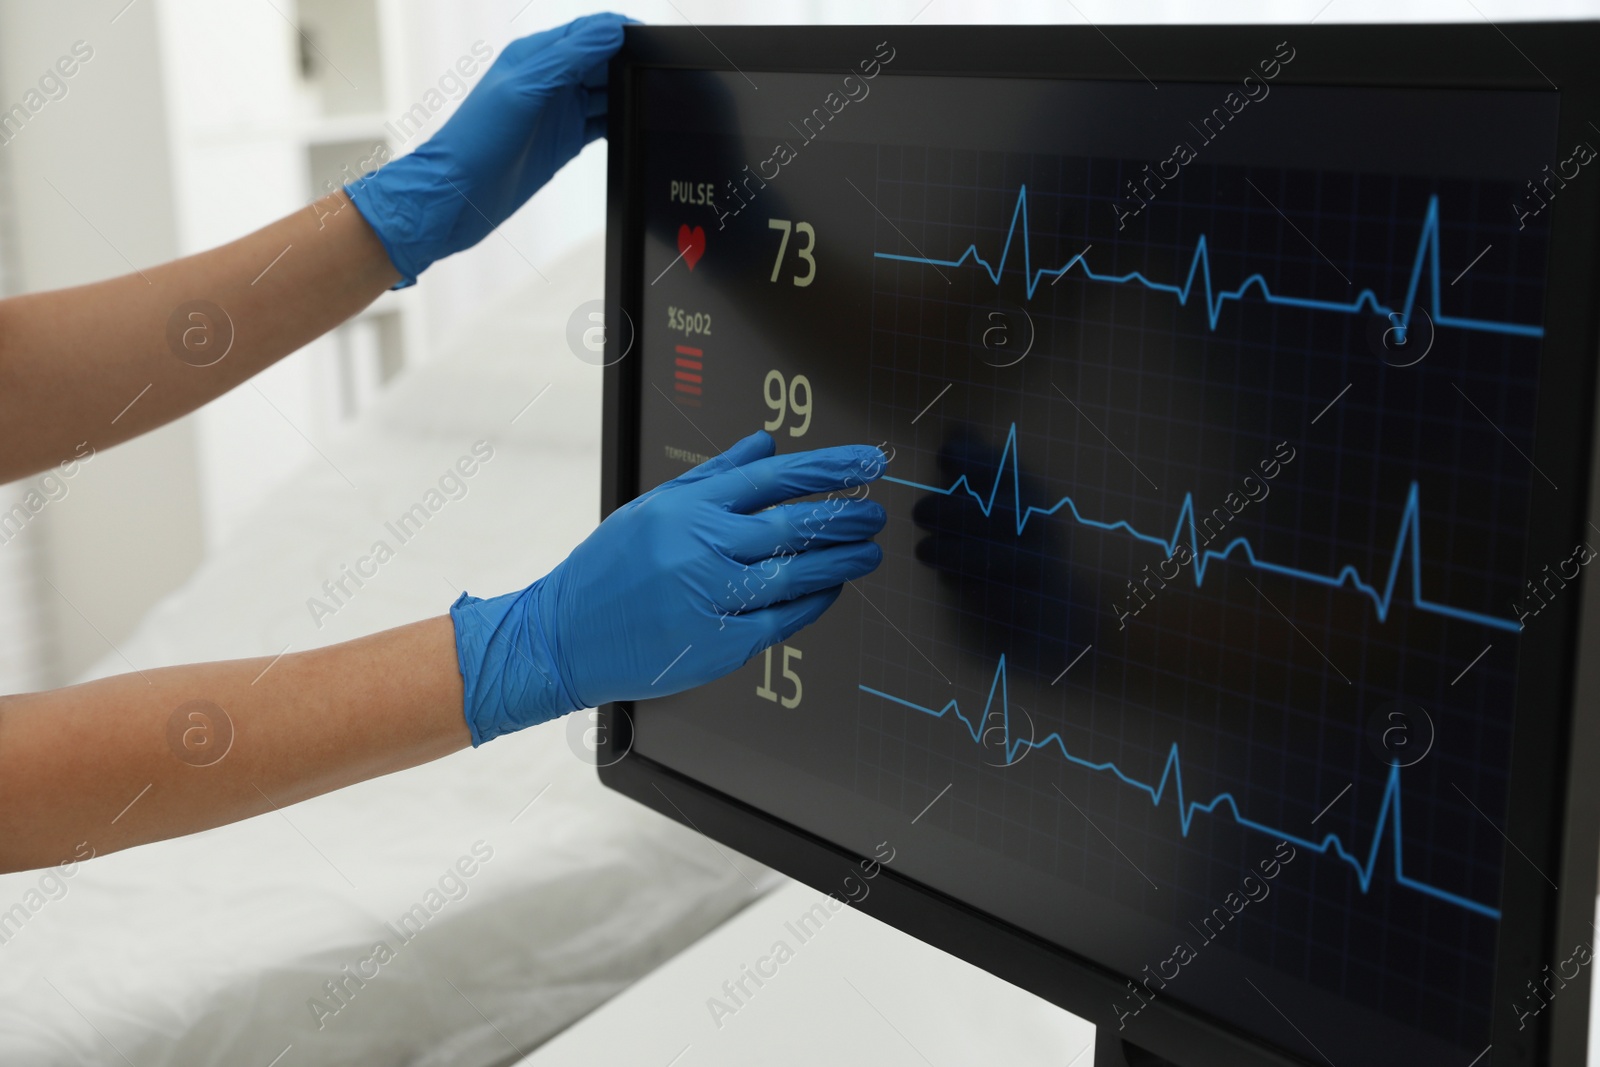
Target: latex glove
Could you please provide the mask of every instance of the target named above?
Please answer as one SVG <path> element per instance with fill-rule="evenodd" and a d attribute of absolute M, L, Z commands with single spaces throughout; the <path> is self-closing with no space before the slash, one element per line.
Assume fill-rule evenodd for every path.
<path fill-rule="evenodd" d="M 782 504 L 795 497 L 844 490 L 859 498 L 884 469 L 885 455 L 871 446 L 843 446 L 775 457 L 771 436 L 757 431 L 723 453 L 617 509 L 553 571 L 521 591 L 482 601 L 464 593 L 451 607 L 464 690 L 464 710 L 475 746 L 499 735 L 604 702 L 669 695 L 721 677 L 818 618 L 837 598 L 845 581 L 861 577 L 877 567 L 883 552 L 869 539 L 883 527 L 887 514 L 877 502 L 838 496 L 819 501 Z"/>
<path fill-rule="evenodd" d="M 607 63 L 622 44 L 624 16 L 598 13 L 509 43 L 441 129 L 414 151 L 349 184 L 345 190 L 379 238 L 403 280 L 394 287 L 407 287 L 434 261 L 473 246 L 508 217 L 587 144 L 605 133 Z"/>

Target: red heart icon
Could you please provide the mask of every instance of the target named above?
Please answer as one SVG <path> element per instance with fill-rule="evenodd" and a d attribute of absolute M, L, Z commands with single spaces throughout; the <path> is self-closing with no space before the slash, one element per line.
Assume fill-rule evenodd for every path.
<path fill-rule="evenodd" d="M 706 240 L 705 232 L 701 226 L 696 226 L 691 230 L 688 224 L 680 225 L 677 238 L 678 247 L 687 267 L 692 271 L 705 250 Z"/>

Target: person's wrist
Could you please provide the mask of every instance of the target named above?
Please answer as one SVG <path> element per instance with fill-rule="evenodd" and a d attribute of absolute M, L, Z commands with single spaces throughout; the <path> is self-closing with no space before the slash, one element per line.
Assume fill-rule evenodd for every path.
<path fill-rule="evenodd" d="M 382 247 L 399 280 L 392 288 L 403 288 L 415 284 L 419 275 L 436 261 L 454 251 L 444 246 L 446 237 L 454 228 L 464 200 L 458 190 L 439 189 L 438 174 L 443 161 L 426 159 L 427 143 L 415 151 L 390 161 L 376 171 L 351 181 L 343 189 Z"/>
<path fill-rule="evenodd" d="M 455 631 L 458 664 L 463 684 L 463 711 L 475 747 L 493 738 L 553 719 L 583 707 L 564 681 L 539 608 L 548 576 L 522 590 L 487 599 L 475 598 L 464 592 L 451 606 L 450 614 Z"/>
<path fill-rule="evenodd" d="M 336 230 L 341 239 L 353 243 L 358 264 L 356 272 L 362 280 L 361 284 L 386 289 L 397 287 L 404 281 L 381 237 L 359 209 L 353 209 L 354 202 L 347 189 L 342 188 L 330 194 L 316 207 L 326 203 L 327 207 L 318 214 L 319 226 L 330 226 Z"/>

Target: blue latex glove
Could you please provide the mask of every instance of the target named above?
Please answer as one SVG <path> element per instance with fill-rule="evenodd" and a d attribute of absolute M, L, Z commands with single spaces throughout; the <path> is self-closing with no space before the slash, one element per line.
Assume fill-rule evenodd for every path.
<path fill-rule="evenodd" d="M 759 431 L 717 456 L 616 510 L 553 571 L 521 591 L 482 601 L 464 593 L 451 607 L 464 690 L 464 710 L 475 746 L 496 736 L 604 702 L 669 695 L 721 677 L 818 618 L 836 599 L 844 583 L 876 568 L 883 552 L 869 539 L 883 527 L 887 514 L 878 503 L 859 498 L 884 469 L 885 455 L 871 446 L 842 446 L 776 457 L 771 436 Z M 783 504 L 794 497 L 839 490 L 849 493 L 819 501 Z"/>
<path fill-rule="evenodd" d="M 605 132 L 607 63 L 622 44 L 624 16 L 599 13 L 510 43 L 439 131 L 416 150 L 349 184 L 345 189 L 380 240 L 403 280 L 395 288 L 409 286 L 432 262 L 474 245 L 530 198 L 563 165 Z"/>

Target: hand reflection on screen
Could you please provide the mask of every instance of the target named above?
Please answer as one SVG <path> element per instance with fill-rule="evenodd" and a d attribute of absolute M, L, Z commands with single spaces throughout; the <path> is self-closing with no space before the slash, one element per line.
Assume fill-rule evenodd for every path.
<path fill-rule="evenodd" d="M 1018 531 L 1018 499 L 1024 512 L 1030 505 L 1045 506 L 1045 496 L 1033 477 L 1006 455 L 1006 469 L 1001 471 L 1002 452 L 976 428 L 961 423 L 950 427 L 938 452 L 939 484 L 956 487 L 952 493 L 927 493 L 914 504 L 913 520 L 926 534 L 915 547 L 918 561 L 936 571 L 944 588 L 953 594 L 962 647 L 991 663 L 1005 653 L 1010 670 L 1053 677 L 1088 637 L 1092 604 L 1074 604 L 1072 575 L 1067 563 L 1068 538 L 1059 519 L 1034 512 Z M 1080 594 L 1089 593 L 1093 586 L 1087 581 L 1077 583 Z"/>

